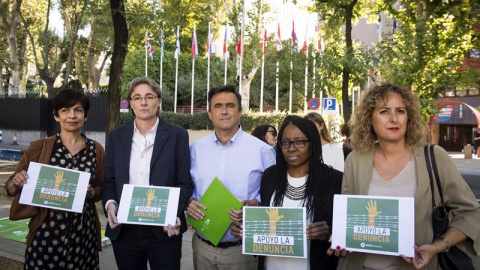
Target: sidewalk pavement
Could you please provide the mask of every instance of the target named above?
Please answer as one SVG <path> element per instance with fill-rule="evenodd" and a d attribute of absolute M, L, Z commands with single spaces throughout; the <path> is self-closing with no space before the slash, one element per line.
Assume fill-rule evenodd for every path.
<path fill-rule="evenodd" d="M 25 244 L 0 237 L 0 257 L 4 257 L 22 262 L 24 261 Z M 16 164 L 10 161 L 0 160 L 0 168 L 9 167 L 13 169 L 6 172 L 0 171 L 0 218 L 8 217 L 11 202 L 7 199 L 4 198 L 5 192 L 3 188 L 6 181 L 14 169 Z M 480 180 L 480 158 L 465 159 L 463 154 L 459 152 L 449 153 L 459 170 L 468 170 L 473 174 L 478 175 Z M 191 243 L 193 232 L 187 231 L 183 236 L 182 249 L 181 270 L 193 270 L 193 265 L 192 248 Z M 103 246 L 103 250 L 100 254 L 100 269 L 104 270 L 117 269 L 114 257 L 112 245 Z M 26 149 L 29 145 L 14 145 L 0 144 L 0 149 L 14 149 L 19 150 Z M 103 215 L 103 208 L 101 204 L 97 204 L 97 208 L 99 211 L 102 228 L 104 230 L 108 220 Z M 480 256 L 473 259 L 475 269 L 480 269 Z"/>

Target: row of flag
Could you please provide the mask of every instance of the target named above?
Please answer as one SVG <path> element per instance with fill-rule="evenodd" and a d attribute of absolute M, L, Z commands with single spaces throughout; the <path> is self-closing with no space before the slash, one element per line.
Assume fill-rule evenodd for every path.
<path fill-rule="evenodd" d="M 192 40 L 191 50 L 192 54 L 192 58 L 195 59 L 198 54 L 198 43 L 196 34 L 196 30 L 194 29 Z M 148 35 L 148 30 L 146 30 L 145 35 L 145 47 L 151 60 L 153 58 L 153 49 L 150 42 Z M 275 33 L 276 45 L 276 51 L 280 51 L 282 49 L 281 34 L 280 29 L 280 25 L 278 22 L 277 32 Z M 268 34 L 266 29 L 263 30 L 262 37 L 261 48 L 264 54 L 267 54 L 267 49 Z M 228 28 L 229 27 L 225 26 L 225 33 L 223 43 L 223 57 L 228 58 L 227 44 L 228 42 Z M 207 52 L 209 57 L 213 56 L 212 45 L 212 40 L 213 34 L 209 29 L 207 44 Z M 295 51 L 299 50 L 296 46 L 298 41 L 295 30 L 295 25 L 293 20 L 292 23 L 292 45 Z M 176 36 L 175 51 L 175 59 L 178 59 L 180 52 L 180 41 L 178 29 L 177 30 Z M 306 28 L 305 38 L 302 50 L 303 55 L 307 53 L 308 41 L 308 33 Z M 325 48 L 323 38 L 319 38 L 317 42 L 317 49 L 322 52 Z M 241 46 L 242 40 L 241 35 L 239 35 L 237 45 L 237 52 L 240 57 L 242 55 Z M 160 37 L 163 52 L 165 49 L 163 30 Z M 316 24 L 315 28 L 315 32 L 318 33 L 320 29 Z"/>

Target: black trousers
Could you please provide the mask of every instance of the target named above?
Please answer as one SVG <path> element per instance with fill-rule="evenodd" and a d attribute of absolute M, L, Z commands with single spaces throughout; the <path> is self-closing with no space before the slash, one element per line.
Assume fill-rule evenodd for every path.
<path fill-rule="evenodd" d="M 128 270 L 132 269 L 139 270 L 147 270 L 147 260 L 151 270 L 163 269 L 179 270 L 180 266 L 182 241 L 182 236 L 178 236 L 165 241 L 160 241 L 154 237 L 151 226 L 133 225 L 123 224 L 119 237 L 112 242 L 115 258 L 119 270 Z"/>

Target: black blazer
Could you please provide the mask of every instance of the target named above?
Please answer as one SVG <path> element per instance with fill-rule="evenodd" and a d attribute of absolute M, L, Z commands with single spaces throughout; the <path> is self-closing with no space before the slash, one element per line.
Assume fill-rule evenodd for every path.
<path fill-rule="evenodd" d="M 159 186 L 177 187 L 181 188 L 177 215 L 180 219 L 182 224 L 180 230 L 181 233 L 185 232 L 187 228 L 184 212 L 185 207 L 193 192 L 193 182 L 190 173 L 190 160 L 189 139 L 187 131 L 184 129 L 168 123 L 160 119 L 157 129 L 150 166 L 150 185 Z M 112 131 L 109 136 L 106 155 L 104 175 L 105 179 L 103 183 L 102 195 L 103 205 L 109 200 L 115 200 L 118 204 L 120 201 L 123 185 L 129 183 L 129 168 L 132 142 L 134 130 L 134 123 L 132 123 L 119 127 Z M 121 225 L 112 230 L 107 222 L 107 226 L 105 235 L 111 239 L 116 241 L 121 229 Z M 158 240 L 165 240 L 169 239 L 168 235 L 164 232 L 162 227 L 153 226 L 153 233 Z"/>
<path fill-rule="evenodd" d="M 328 241 L 316 240 L 311 240 L 310 251 L 310 269 L 336 269 L 338 261 L 338 258 L 334 256 L 328 256 L 326 253 L 330 247 L 330 243 Z M 277 183 L 277 179 L 275 173 L 277 169 L 277 165 L 274 165 L 266 169 L 262 177 L 260 191 L 261 201 L 261 205 L 269 207 Z M 330 196 L 333 205 L 333 199 L 335 194 L 341 194 L 341 189 L 343 173 L 328 166 L 332 172 L 333 179 L 331 179 Z M 326 221 L 331 231 L 332 223 L 332 216 L 322 216 L 320 213 L 320 209 L 315 209 L 313 220 L 313 222 Z M 258 269 L 263 270 L 264 268 L 265 256 L 259 256 Z"/>

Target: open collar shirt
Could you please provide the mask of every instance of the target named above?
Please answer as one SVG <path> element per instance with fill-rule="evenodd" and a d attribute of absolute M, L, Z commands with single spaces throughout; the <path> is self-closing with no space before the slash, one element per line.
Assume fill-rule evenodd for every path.
<path fill-rule="evenodd" d="M 155 125 L 143 136 L 137 127 L 136 122 L 134 122 L 134 133 L 132 139 L 131 154 L 130 159 L 129 180 L 129 184 L 148 186 L 150 182 L 150 167 L 154 144 L 159 121 L 158 116 Z"/>
<path fill-rule="evenodd" d="M 195 199 L 199 200 L 205 192 L 214 178 L 217 177 L 225 185 L 228 190 L 240 200 L 249 200 L 256 199 L 260 202 L 259 190 L 263 172 L 269 167 L 275 164 L 275 153 L 273 148 L 260 140 L 244 132 L 240 127 L 236 134 L 232 137 L 228 143 L 224 145 L 219 141 L 214 133 L 193 143 L 190 148 L 191 152 L 191 175 L 195 185 L 195 189 L 193 195 Z M 239 240 L 232 236 L 229 229 L 220 242 Z"/>

